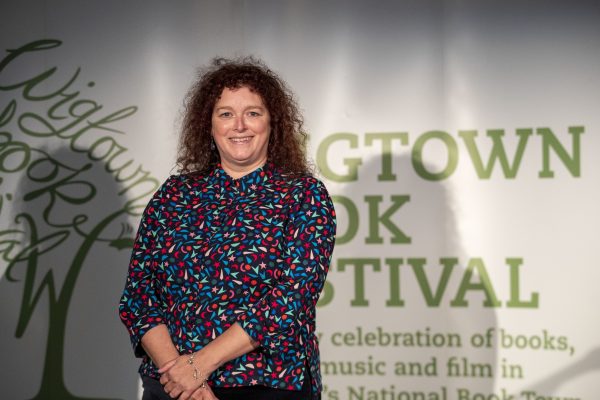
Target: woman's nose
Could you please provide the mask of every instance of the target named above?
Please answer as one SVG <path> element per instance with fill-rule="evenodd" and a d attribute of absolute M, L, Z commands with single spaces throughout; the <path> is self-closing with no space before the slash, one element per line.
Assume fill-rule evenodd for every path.
<path fill-rule="evenodd" d="M 239 132 L 243 132 L 246 128 L 245 120 L 243 116 L 239 116 L 241 117 L 237 117 L 235 121 L 235 130 Z"/>

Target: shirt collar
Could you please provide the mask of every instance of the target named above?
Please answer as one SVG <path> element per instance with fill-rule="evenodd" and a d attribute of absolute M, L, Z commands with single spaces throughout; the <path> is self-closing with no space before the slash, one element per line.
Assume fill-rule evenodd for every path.
<path fill-rule="evenodd" d="M 220 185 L 222 191 L 232 191 L 244 195 L 251 193 L 262 188 L 273 174 L 274 166 L 270 162 L 237 179 L 231 178 L 219 163 L 212 172 L 211 175 Z"/>

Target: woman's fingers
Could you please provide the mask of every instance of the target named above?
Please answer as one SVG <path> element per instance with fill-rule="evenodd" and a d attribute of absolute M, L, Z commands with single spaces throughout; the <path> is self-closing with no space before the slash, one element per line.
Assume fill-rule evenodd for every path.
<path fill-rule="evenodd" d="M 217 398 L 212 391 L 212 389 L 207 385 L 206 387 L 202 388 L 202 387 L 197 389 L 197 390 L 192 393 L 191 399 L 196 400 L 218 400 Z"/>
<path fill-rule="evenodd" d="M 174 359 L 169 361 L 162 366 L 158 371 L 158 373 L 162 374 L 167 371 L 174 365 L 175 365 L 177 358 Z"/>
<path fill-rule="evenodd" d="M 178 398 L 182 395 L 183 391 L 180 385 L 177 384 L 171 381 L 168 381 L 164 386 L 164 391 L 172 398 Z M 188 397 L 189 399 L 189 394 Z"/>
<path fill-rule="evenodd" d="M 191 392 L 185 391 L 179 395 L 178 400 L 188 400 L 192 398 L 191 396 Z"/>
<path fill-rule="evenodd" d="M 160 383 L 164 386 L 169 382 L 169 378 L 165 375 L 164 374 L 162 375 L 161 376 L 159 380 Z"/>

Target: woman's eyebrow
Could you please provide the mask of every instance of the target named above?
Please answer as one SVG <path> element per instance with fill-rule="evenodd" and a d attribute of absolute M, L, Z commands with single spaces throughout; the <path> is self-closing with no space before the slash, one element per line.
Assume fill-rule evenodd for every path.
<path fill-rule="evenodd" d="M 250 105 L 245 107 L 244 106 L 244 110 L 251 109 L 257 109 L 266 110 L 266 108 L 265 106 L 257 105 Z M 231 106 L 225 105 L 221 105 L 223 106 L 219 106 L 215 107 L 215 110 L 226 109 L 233 109 L 233 107 Z"/>

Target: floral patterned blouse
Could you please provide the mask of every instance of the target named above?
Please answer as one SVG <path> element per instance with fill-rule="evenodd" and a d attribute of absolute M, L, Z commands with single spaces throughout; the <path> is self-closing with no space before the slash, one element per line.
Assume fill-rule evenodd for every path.
<path fill-rule="evenodd" d="M 141 337 L 159 323 L 167 326 L 173 341 L 181 354 L 199 350 L 236 322 L 260 345 L 257 349 L 223 365 L 210 376 L 209 384 L 219 387 L 262 385 L 280 389 L 300 390 L 305 379 L 311 379 L 312 392 L 316 396 L 322 388 L 319 366 L 319 354 L 315 328 L 315 306 L 324 284 L 335 242 L 335 211 L 326 189 L 320 181 L 310 176 L 290 176 L 269 164 L 235 181 L 219 167 L 204 177 L 192 174 L 171 176 L 154 195 L 144 212 L 134 245 L 126 284 L 119 307 L 120 317 L 128 329 L 136 356 L 143 357 L 140 374 L 158 378 L 157 369 L 141 346 Z"/>

